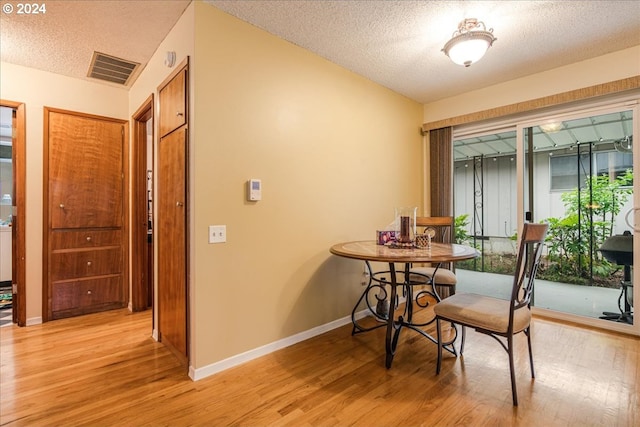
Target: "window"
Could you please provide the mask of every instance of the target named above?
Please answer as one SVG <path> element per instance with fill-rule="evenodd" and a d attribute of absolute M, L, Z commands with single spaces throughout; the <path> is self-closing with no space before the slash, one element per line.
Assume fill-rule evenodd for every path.
<path fill-rule="evenodd" d="M 576 188 L 578 185 L 583 189 L 585 185 L 585 181 L 584 177 L 590 173 L 589 154 L 580 154 L 579 164 L 576 155 L 556 156 L 549 157 L 550 163 L 551 184 L 550 186 L 551 190 L 568 190 Z"/>
<path fill-rule="evenodd" d="M 612 181 L 613 180 L 625 174 L 626 170 L 633 169 L 632 157 L 632 153 L 613 151 L 615 152 L 609 152 L 599 153 L 596 155 L 597 175 L 609 175 Z"/>
<path fill-rule="evenodd" d="M 629 169 L 633 169 L 632 157 L 632 153 L 628 153 L 615 151 L 609 151 L 605 152 L 599 152 L 593 157 L 594 161 L 593 169 L 590 169 L 589 160 L 589 155 L 586 153 L 580 155 L 579 169 L 577 155 L 554 156 L 550 157 L 551 190 L 568 190 L 575 189 L 579 184 L 581 189 L 585 187 L 585 178 L 590 174 L 605 175 L 609 175 L 612 180 L 624 174 Z"/>

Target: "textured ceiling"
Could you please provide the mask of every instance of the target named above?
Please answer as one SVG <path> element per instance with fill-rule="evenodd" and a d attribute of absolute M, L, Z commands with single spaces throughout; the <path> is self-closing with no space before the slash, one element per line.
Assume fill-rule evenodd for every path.
<path fill-rule="evenodd" d="M 408 97 L 424 103 L 579 61 L 640 44 L 640 1 L 432 1 L 224 1 L 206 0 L 206 2 Z M 191 0 L 70 1 L 48 0 L 46 14 L 28 16 L 0 13 L 0 60 L 69 76 L 85 79 L 93 52 L 98 51 L 145 65 Z M 440 50 L 455 30 L 459 21 L 470 17 L 477 18 L 493 29 L 497 40 L 482 60 L 468 68 L 455 65 Z M 2 5 L 20 3 L 12 0 L 3 0 Z"/>
<path fill-rule="evenodd" d="M 85 79 L 95 51 L 139 63 L 140 72 L 189 4 L 191 0 L 84 1 L 80 0 L 66 1 L 59 0 L 39 1 L 46 6 L 46 12 L 32 15 L 18 14 L 17 4 L 33 2 L 2 1 L 2 5 L 12 4 L 13 12 L 7 14 L 5 8 L 0 15 L 0 61 L 11 63 L 78 78 Z M 129 85 L 136 79 L 134 75 Z"/>
<path fill-rule="evenodd" d="M 640 1 L 348 1 L 226 1 L 204 0 L 216 7 L 294 43 L 410 98 L 425 103 L 620 50 L 640 44 Z M 482 60 L 468 68 L 455 65 L 440 51 L 463 18 L 477 18 L 493 29 L 497 40 Z"/>

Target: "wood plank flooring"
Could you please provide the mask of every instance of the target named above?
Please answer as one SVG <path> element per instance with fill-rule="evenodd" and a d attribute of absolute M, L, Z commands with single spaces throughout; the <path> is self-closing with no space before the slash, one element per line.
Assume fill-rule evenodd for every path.
<path fill-rule="evenodd" d="M 384 329 L 351 337 L 349 325 L 193 383 L 170 352 L 151 338 L 151 313 L 118 310 L 21 328 L 15 326 L 0 328 L 0 426 L 187 426 L 347 426 L 640 426 L 640 339 L 541 319 L 534 319 L 533 339 L 536 380 L 530 378 L 525 337 L 518 336 L 516 364 L 520 407 L 512 407 L 507 355 L 493 339 L 468 330 L 464 357 L 445 356 L 441 375 L 435 376 L 436 346 L 411 331 L 404 332 L 391 370 L 384 367 Z"/>

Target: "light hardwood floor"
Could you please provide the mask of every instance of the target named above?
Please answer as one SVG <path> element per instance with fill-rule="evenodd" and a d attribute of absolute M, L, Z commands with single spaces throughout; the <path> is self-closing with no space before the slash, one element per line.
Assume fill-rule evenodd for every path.
<path fill-rule="evenodd" d="M 410 331 L 404 332 L 391 370 L 384 367 L 384 330 L 351 336 L 349 325 L 196 382 L 191 381 L 170 352 L 151 338 L 151 312 L 131 314 L 124 309 L 21 328 L 15 326 L 0 328 L 1 361 L 0 378 L 0 424 L 6 426 L 100 425 L 134 426 L 143 425 L 334 426 L 351 425 L 374 426 L 512 426 L 639 426 L 640 339 L 535 318 L 532 335 L 537 378 L 530 380 L 525 337 L 518 336 L 516 365 L 520 407 L 512 406 L 506 353 L 490 338 L 469 330 L 464 358 L 445 357 L 442 374 L 435 376 L 436 346 Z"/>

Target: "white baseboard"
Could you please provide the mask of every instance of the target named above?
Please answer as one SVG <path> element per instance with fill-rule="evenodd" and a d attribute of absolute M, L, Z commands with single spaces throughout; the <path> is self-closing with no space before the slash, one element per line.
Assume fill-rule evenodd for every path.
<path fill-rule="evenodd" d="M 311 338 L 342 326 L 351 323 L 351 315 L 345 317 L 311 329 L 277 341 L 231 357 L 209 365 L 196 369 L 191 366 L 189 368 L 189 377 L 194 381 L 196 381 L 241 364 Z M 357 320 L 362 318 L 370 314 L 369 310 L 365 309 L 355 314 Z"/>
<path fill-rule="evenodd" d="M 42 324 L 42 317 L 33 317 L 35 318 L 30 318 L 26 320 L 26 326 L 30 326 L 40 324 Z"/>
<path fill-rule="evenodd" d="M 154 328 L 152 331 L 152 337 L 157 343 L 158 339 L 158 333 L 157 329 Z"/>

